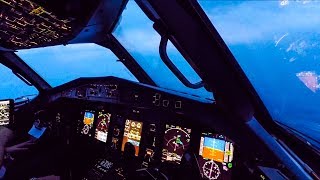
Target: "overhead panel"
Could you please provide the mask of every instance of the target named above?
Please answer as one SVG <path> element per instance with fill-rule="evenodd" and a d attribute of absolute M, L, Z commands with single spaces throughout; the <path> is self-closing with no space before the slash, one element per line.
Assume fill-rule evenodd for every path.
<path fill-rule="evenodd" d="M 14 49 L 23 49 L 37 47 L 60 44 L 66 43 L 76 35 L 87 22 L 98 5 L 100 0 L 78 0 L 80 1 L 68 0 L 64 1 L 60 0 L 47 0 L 34 2 L 37 0 L 0 0 L 0 46 L 5 48 Z"/>

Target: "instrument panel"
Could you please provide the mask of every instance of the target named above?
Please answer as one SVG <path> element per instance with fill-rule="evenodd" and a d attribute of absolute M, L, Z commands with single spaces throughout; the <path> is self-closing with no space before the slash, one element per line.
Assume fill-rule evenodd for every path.
<path fill-rule="evenodd" d="M 202 133 L 213 133 L 217 129 L 213 128 L 211 132 L 203 132 L 201 122 L 195 124 L 194 120 L 202 116 L 201 112 L 207 115 L 214 103 L 212 100 L 203 99 L 196 97 L 191 97 L 174 92 L 169 92 L 163 89 L 121 79 L 112 77 L 104 78 L 82 78 L 68 83 L 56 88 L 50 92 L 49 101 L 54 102 L 59 102 L 60 107 L 62 102 L 66 102 L 66 109 L 72 109 L 75 114 L 69 116 L 72 117 L 78 117 L 76 125 L 77 136 L 80 138 L 79 143 L 88 142 L 85 144 L 91 144 L 92 148 L 96 146 L 102 148 L 96 152 L 105 152 L 105 154 L 109 154 L 125 152 L 126 144 L 130 143 L 134 148 L 134 154 L 138 161 L 141 168 L 146 167 L 152 167 L 162 164 L 167 168 L 172 166 L 177 167 L 183 166 L 183 158 L 187 152 L 193 151 L 199 159 L 199 170 L 204 179 L 212 179 L 211 174 L 218 171 L 209 171 L 201 166 L 208 166 L 208 163 L 213 163 L 207 159 L 218 155 L 211 155 L 219 151 L 207 152 L 206 147 L 203 154 L 199 153 Z M 229 164 L 221 165 L 220 160 L 213 162 L 218 164 L 219 171 L 222 175 L 223 168 Z M 233 149 L 228 151 L 229 154 L 233 154 Z M 91 151 L 90 147 L 86 147 L 86 151 Z M 69 114 L 69 110 L 64 111 Z M 111 155 L 111 157 L 116 157 L 116 155 Z"/>
<path fill-rule="evenodd" d="M 216 134 L 212 132 L 202 131 L 198 129 L 190 128 L 179 125 L 170 124 L 167 120 L 163 127 L 160 122 L 160 127 L 144 119 L 134 118 L 131 116 L 118 115 L 104 110 L 85 110 L 80 113 L 84 117 L 79 121 L 83 122 L 79 126 L 83 128 L 78 135 L 91 138 L 91 141 L 95 139 L 97 143 L 102 143 L 106 147 L 119 152 L 124 151 L 126 143 L 130 143 L 134 146 L 135 152 L 135 156 L 141 159 L 141 167 L 147 167 L 158 159 L 163 163 L 168 163 L 174 166 L 178 167 L 182 165 L 182 159 L 185 153 L 191 149 L 199 149 L 196 153 L 198 167 L 203 179 L 213 180 L 214 179 L 231 179 L 231 175 L 233 166 L 234 154 L 234 143 L 226 137 L 220 134 Z M 196 136 L 196 140 L 192 140 L 192 136 Z M 159 152 L 161 156 L 155 156 Z M 158 136 L 162 133 L 163 137 Z"/>
<path fill-rule="evenodd" d="M 80 15 L 72 12 L 68 12 L 66 7 L 70 5 L 68 1 L 52 1 L 44 0 L 46 1 L 32 0 L 0 0 L 0 8 L 1 6 L 0 15 L 0 46 L 11 49 L 31 48 L 35 47 L 53 45 L 65 43 L 72 39 L 75 31 L 76 31 L 86 23 L 88 16 L 98 5 L 99 1 L 81 1 L 81 3 L 87 4 L 77 11 L 84 13 Z"/>
<path fill-rule="evenodd" d="M 119 94 L 117 89 L 118 85 L 116 84 L 90 84 L 82 86 L 76 88 L 67 90 L 61 93 L 63 97 L 84 98 L 100 98 L 117 99 L 119 98 Z"/>
<path fill-rule="evenodd" d="M 82 78 L 49 90 L 47 94 L 43 94 L 33 101 L 38 107 L 45 107 L 50 113 L 53 122 L 50 126 L 48 134 L 61 138 L 68 144 L 72 144 L 71 152 L 75 155 L 71 157 L 72 167 L 78 172 L 86 172 L 90 168 L 90 164 L 100 159 L 113 163 L 112 167 L 116 167 L 127 151 L 125 150 L 126 144 L 130 143 L 129 147 L 135 151 L 132 156 L 139 167 L 133 169 L 142 168 L 158 168 L 167 175 L 172 175 L 185 172 L 183 176 L 169 177 L 175 179 L 179 177 L 192 177 L 188 175 L 200 176 L 204 179 L 230 179 L 234 174 L 237 178 L 243 169 L 250 168 L 255 166 L 246 167 L 247 164 L 242 164 L 241 156 L 238 156 L 238 146 L 230 139 L 225 136 L 232 137 L 235 141 L 239 141 L 232 131 L 236 125 L 225 123 L 224 112 L 219 112 L 219 106 L 211 100 L 204 100 L 197 97 L 191 97 L 168 91 L 163 89 L 112 77 L 105 77 L 101 78 Z M 254 169 L 254 174 L 249 170 L 253 175 L 263 177 L 260 172 Z M 80 179 L 86 174 L 78 174 L 76 179 Z M 174 106 L 175 102 L 181 102 L 181 106 Z M 198 170 L 193 169 L 195 163 Z M 188 172 L 195 172 L 195 174 L 188 174 Z M 186 163 L 190 157 L 191 161 Z M 258 157 L 253 154 L 253 158 Z"/>

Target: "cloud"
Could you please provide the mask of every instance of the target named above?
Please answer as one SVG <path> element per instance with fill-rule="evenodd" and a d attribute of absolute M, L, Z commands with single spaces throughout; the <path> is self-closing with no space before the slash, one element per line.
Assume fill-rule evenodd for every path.
<path fill-rule="evenodd" d="M 156 33 L 154 29 L 149 29 L 153 27 L 147 27 L 145 28 L 141 27 L 137 27 L 139 28 L 134 28 L 128 29 L 121 31 L 117 31 L 118 33 L 115 37 L 120 41 L 122 45 L 126 47 L 128 51 L 133 52 L 143 52 L 149 54 L 159 53 L 159 47 L 161 38 L 160 35 Z"/>
<path fill-rule="evenodd" d="M 231 44 L 249 43 L 261 41 L 270 40 L 276 35 L 280 36 L 288 32 L 296 32 L 313 31 L 317 30 L 320 25 L 320 3 L 318 2 L 307 3 L 301 2 L 293 2 L 283 7 L 279 5 L 279 1 L 244 1 L 244 2 L 226 6 L 221 1 L 220 5 L 213 1 L 200 1 L 201 5 L 216 28 L 221 35 L 228 44 L 233 45 Z"/>

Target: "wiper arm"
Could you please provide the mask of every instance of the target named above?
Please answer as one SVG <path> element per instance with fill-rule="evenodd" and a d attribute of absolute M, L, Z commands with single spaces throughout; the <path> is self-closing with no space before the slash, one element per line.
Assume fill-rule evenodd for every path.
<path fill-rule="evenodd" d="M 14 71 L 12 71 L 15 75 L 29 86 L 33 86 L 31 83 L 20 74 Z"/>
<path fill-rule="evenodd" d="M 286 130 L 297 137 L 301 140 L 305 142 L 307 144 L 313 149 L 315 150 L 317 154 L 319 154 L 320 157 L 320 149 L 317 148 L 319 147 L 313 144 L 313 143 L 308 141 L 306 138 L 307 138 L 319 144 L 320 146 L 320 141 L 315 139 L 314 138 L 299 131 L 283 123 L 276 120 L 274 120 L 274 121 Z"/>
<path fill-rule="evenodd" d="M 320 180 L 320 178 L 314 170 L 300 159 L 285 143 L 282 140 L 278 139 L 277 140 L 289 153 L 290 154 L 294 157 L 297 162 L 298 160 L 298 162 L 309 174 L 310 175 L 316 179 Z"/>
<path fill-rule="evenodd" d="M 30 102 L 30 97 L 33 97 L 38 95 L 36 94 L 29 94 L 31 95 L 26 95 L 16 98 L 15 99 L 15 104 L 14 102 L 15 108 L 17 108 L 21 106 Z"/>
<path fill-rule="evenodd" d="M 14 99 L 16 100 L 29 99 L 31 99 L 28 97 L 37 96 L 37 94 L 30 94 L 28 95 L 24 95 Z"/>
<path fill-rule="evenodd" d="M 318 143 L 320 142 L 307 135 L 283 123 L 276 120 L 273 120 L 277 123 L 287 131 L 292 134 L 294 135 L 302 141 L 309 145 L 315 152 L 317 154 L 320 156 L 320 151 L 313 145 L 302 136 L 304 136 L 307 138 L 309 138 L 317 143 Z M 310 175 L 314 178 L 320 180 L 320 178 L 314 170 L 307 164 L 302 161 L 281 139 L 276 138 L 277 141 L 281 144 L 283 148 L 287 150 L 288 152 L 309 174 Z"/>

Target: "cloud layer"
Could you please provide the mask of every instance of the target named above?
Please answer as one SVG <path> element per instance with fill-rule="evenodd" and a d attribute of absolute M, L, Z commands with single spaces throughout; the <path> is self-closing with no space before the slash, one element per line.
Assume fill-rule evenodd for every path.
<path fill-rule="evenodd" d="M 244 43 L 250 43 L 274 39 L 275 35 L 279 38 L 288 32 L 296 32 L 317 30 L 320 25 L 320 2 L 314 2 L 306 3 L 302 1 L 289 2 L 286 6 L 281 6 L 279 1 L 242 1 L 241 3 L 237 3 L 233 5 L 227 2 L 219 1 L 219 3 L 212 1 L 198 1 L 203 8 L 214 25 L 226 42 L 230 45 Z"/>

